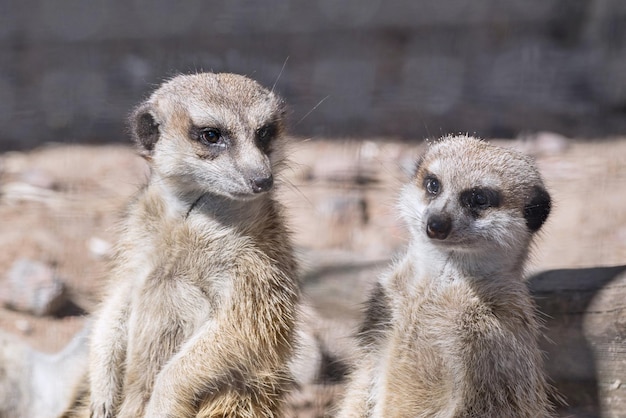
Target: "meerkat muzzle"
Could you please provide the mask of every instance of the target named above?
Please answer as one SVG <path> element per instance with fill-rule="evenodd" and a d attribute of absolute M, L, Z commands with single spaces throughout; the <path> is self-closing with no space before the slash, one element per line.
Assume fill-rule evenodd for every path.
<path fill-rule="evenodd" d="M 426 232 L 428 237 L 432 239 L 436 239 L 443 240 L 447 238 L 451 230 L 452 225 L 452 221 L 449 215 L 442 214 L 438 214 L 429 216 L 426 227 Z"/>
<path fill-rule="evenodd" d="M 274 182 L 272 174 L 266 177 L 255 177 L 250 180 L 252 187 L 253 193 L 260 193 L 268 191 L 272 188 Z"/>

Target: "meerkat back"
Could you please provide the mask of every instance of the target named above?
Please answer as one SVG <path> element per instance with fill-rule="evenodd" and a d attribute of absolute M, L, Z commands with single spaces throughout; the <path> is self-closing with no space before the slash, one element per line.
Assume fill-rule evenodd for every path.
<path fill-rule="evenodd" d="M 524 280 L 524 265 L 534 236 L 548 218 L 551 205 L 550 197 L 533 162 L 527 156 L 469 137 L 447 137 L 432 145 L 418 163 L 414 176 L 402 191 L 399 203 L 400 212 L 412 235 L 405 253 L 378 282 L 367 305 L 365 318 L 359 334 L 362 356 L 352 375 L 339 417 L 467 417 L 532 418 L 552 416 L 553 409 L 548 399 L 549 386 L 544 375 L 542 356 L 538 347 L 539 328 L 534 305 Z"/>

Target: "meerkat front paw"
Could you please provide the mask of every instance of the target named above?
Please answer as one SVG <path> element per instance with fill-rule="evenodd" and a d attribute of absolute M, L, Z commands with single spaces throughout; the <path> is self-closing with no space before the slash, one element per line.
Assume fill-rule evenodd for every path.
<path fill-rule="evenodd" d="M 113 409 L 112 405 L 105 402 L 106 403 L 100 403 L 94 404 L 93 402 L 90 408 L 90 413 L 89 418 L 113 418 L 114 416 Z"/>

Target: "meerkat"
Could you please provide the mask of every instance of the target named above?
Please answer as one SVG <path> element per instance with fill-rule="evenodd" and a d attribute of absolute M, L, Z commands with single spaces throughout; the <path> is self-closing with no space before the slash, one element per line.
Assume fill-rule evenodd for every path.
<path fill-rule="evenodd" d="M 127 210 L 115 256 L 108 291 L 97 314 L 90 344 L 88 413 L 92 418 L 133 417 L 280 417 L 282 404 L 290 383 L 289 363 L 292 353 L 299 292 L 296 264 L 281 207 L 273 196 L 274 177 L 284 164 L 284 105 L 281 98 L 242 75 L 201 73 L 174 77 L 160 86 L 146 101 L 137 107 L 130 119 L 131 131 L 142 155 L 149 161 L 151 172 L 147 185 L 139 192 Z"/>
<path fill-rule="evenodd" d="M 525 283 L 523 269 L 533 237 L 546 221 L 551 209 L 551 200 L 537 169 L 529 157 L 508 149 L 497 147 L 469 136 L 451 136 L 433 144 L 418 163 L 412 180 L 403 189 L 399 202 L 400 213 L 411 234 L 405 255 L 377 283 L 366 306 L 364 319 L 358 334 L 363 355 L 353 371 L 338 417 L 464 417 L 535 418 L 553 416 L 538 341 L 540 330 L 535 307 Z"/>

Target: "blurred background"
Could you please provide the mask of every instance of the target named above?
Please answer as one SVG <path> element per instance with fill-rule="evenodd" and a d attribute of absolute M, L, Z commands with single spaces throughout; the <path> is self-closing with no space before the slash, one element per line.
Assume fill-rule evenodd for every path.
<path fill-rule="evenodd" d="M 349 340 L 359 320 L 372 283 L 407 244 L 406 226 L 398 220 L 395 200 L 426 140 L 458 132 L 473 134 L 533 155 L 555 203 L 550 217 L 538 237 L 528 270 L 529 286 L 546 321 L 545 336 L 541 341 L 550 378 L 569 404 L 559 406 L 559 417 L 626 418 L 626 141 L 626 0 L 257 0 L 87 0 L 0 0 L 0 377 L 14 372 L 30 385 L 32 370 L 44 363 L 57 383 L 56 373 L 77 364 L 69 342 L 83 328 L 98 303 L 117 235 L 115 225 L 132 195 L 147 180 L 148 167 L 130 145 L 125 121 L 130 111 L 165 79 L 181 73 L 205 71 L 242 73 L 286 97 L 293 147 L 278 192 L 285 206 L 301 266 L 304 295 L 320 318 L 317 325 L 338 346 Z M 0 417 L 32 417 L 31 412 L 2 414 L 14 403 L 29 409 L 41 395 L 39 390 L 16 391 L 17 383 L 0 379 Z M 304 418 L 325 415 L 328 405 L 317 400 L 293 415 Z M 28 345 L 3 343 L 15 339 Z"/>
<path fill-rule="evenodd" d="M 0 4 L 0 149 L 25 149 L 47 141 L 94 142 L 126 141 L 124 121 L 130 109 L 165 78 L 182 72 L 223 71 L 247 74 L 283 94 L 292 108 L 292 132 L 304 136 L 389 136 L 405 139 L 433 137 L 452 132 L 470 132 L 485 137 L 514 137 L 521 133 L 548 130 L 575 137 L 605 136 L 626 132 L 626 2 L 619 0 L 417 0 L 332 0 L 300 1 L 192 0 L 181 3 L 141 0 L 3 0 Z"/>

